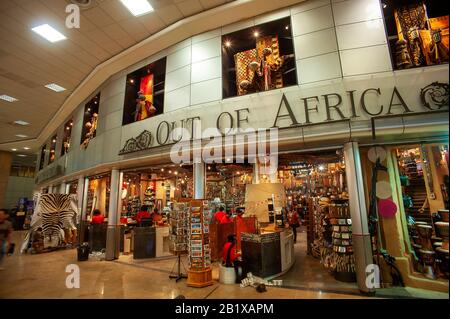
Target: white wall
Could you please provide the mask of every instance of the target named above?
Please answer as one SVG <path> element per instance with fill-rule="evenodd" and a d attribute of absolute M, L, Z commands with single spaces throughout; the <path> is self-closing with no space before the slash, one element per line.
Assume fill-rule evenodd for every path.
<path fill-rule="evenodd" d="M 255 95 L 222 100 L 221 36 L 225 34 L 267 22 L 290 16 L 291 21 L 299 87 L 282 89 L 283 92 L 295 90 L 299 92 L 326 84 L 340 85 L 347 79 L 353 79 L 357 76 L 379 74 L 388 77 L 395 77 L 392 67 L 379 0 L 313 0 L 303 2 L 295 6 L 233 24 L 189 38 L 114 75 L 81 104 L 73 116 L 72 145 L 70 152 L 56 162 L 66 167 L 66 172 L 71 173 L 103 163 L 118 161 L 122 158 L 118 154 L 125 141 L 131 137 L 135 137 L 144 130 L 154 131 L 160 120 L 172 121 L 198 114 L 204 110 L 206 114 L 215 107 L 225 110 L 225 104 L 240 104 L 243 108 Z M 163 57 L 167 57 L 164 105 L 164 114 L 153 118 L 123 126 L 122 121 L 126 75 Z M 87 150 L 81 150 L 80 145 L 84 107 L 83 105 L 101 90 L 97 137 L 91 141 Z M 281 90 L 256 94 L 266 97 L 263 102 L 269 108 L 276 108 L 278 104 L 270 104 L 270 97 Z M 257 115 L 264 124 L 264 117 L 276 110 L 271 110 Z"/>

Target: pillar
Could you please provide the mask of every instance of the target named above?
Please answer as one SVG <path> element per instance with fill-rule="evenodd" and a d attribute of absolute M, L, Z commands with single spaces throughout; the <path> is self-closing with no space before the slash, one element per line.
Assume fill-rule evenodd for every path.
<path fill-rule="evenodd" d="M 68 185 L 64 182 L 63 181 L 60 185 L 59 193 L 62 194 L 68 194 L 66 185 Z"/>
<path fill-rule="evenodd" d="M 0 208 L 3 208 L 5 204 L 5 196 L 9 179 L 10 175 L 12 160 L 12 154 L 9 152 L 0 151 Z"/>
<path fill-rule="evenodd" d="M 80 211 L 80 233 L 79 240 L 80 238 L 80 243 L 84 242 L 86 226 L 85 228 L 86 222 L 86 216 L 88 212 L 86 212 L 87 206 L 87 197 L 89 185 L 89 178 L 85 178 L 81 177 L 79 180 L 79 183 L 81 179 L 81 182 L 78 187 L 80 188 L 80 184 L 84 186 L 82 188 L 81 198 L 82 200 L 80 201 L 81 205 L 79 203 Z M 78 195 L 80 196 L 80 192 Z"/>
<path fill-rule="evenodd" d="M 83 199 L 85 179 L 82 175 L 81 177 L 78 178 L 77 189 L 77 200 L 78 216 L 77 221 L 80 225 L 83 209 Z"/>
<path fill-rule="evenodd" d="M 119 199 L 119 194 L 120 182 L 122 173 L 121 173 L 116 169 L 112 169 L 111 174 L 110 197 L 109 202 L 108 223 L 106 245 L 106 250 L 105 259 L 110 261 L 118 258 L 120 251 L 120 216 L 118 207 Z"/>
<path fill-rule="evenodd" d="M 358 143 L 354 142 L 344 144 L 344 153 L 346 172 L 347 182 L 349 193 L 349 205 L 352 221 L 352 235 L 356 273 L 358 287 L 362 293 L 373 293 L 375 290 L 366 286 L 366 266 L 373 264 L 371 238 L 368 226 L 368 214 L 366 206 L 364 185 Z"/>
<path fill-rule="evenodd" d="M 253 179 L 252 184 L 259 184 L 259 167 L 256 157 L 255 159 L 255 163 L 253 165 Z"/>
<path fill-rule="evenodd" d="M 194 199 L 204 199 L 205 195 L 205 191 L 206 171 L 206 166 L 204 162 L 200 162 L 202 163 L 194 163 L 193 166 L 193 177 Z"/>

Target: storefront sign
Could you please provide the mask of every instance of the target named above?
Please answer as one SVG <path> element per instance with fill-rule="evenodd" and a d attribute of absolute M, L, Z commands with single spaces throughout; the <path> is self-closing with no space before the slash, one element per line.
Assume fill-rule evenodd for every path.
<path fill-rule="evenodd" d="M 396 86 L 386 87 L 373 86 L 359 89 L 347 89 L 342 85 L 343 89 L 327 93 L 324 89 L 308 90 L 299 93 L 307 93 L 317 91 L 316 94 L 300 95 L 296 92 L 289 92 L 252 97 L 236 102 L 222 101 L 220 109 L 228 109 L 214 114 L 214 107 L 208 107 L 208 113 L 204 115 L 191 116 L 176 120 L 176 115 L 156 123 L 154 134 L 155 138 L 146 128 L 139 136 L 129 138 L 118 155 L 123 155 L 156 147 L 175 143 L 181 140 L 205 138 L 201 130 L 214 129 L 218 135 L 233 135 L 241 130 L 252 129 L 256 130 L 274 128 L 299 127 L 305 125 L 321 123 L 331 123 L 335 121 L 348 119 L 354 121 L 369 120 L 373 117 L 398 114 L 403 114 L 441 110 L 448 108 L 448 96 L 449 87 L 448 83 L 434 82 L 411 94 L 410 90 Z M 238 107 L 247 101 L 250 106 Z M 185 133 L 188 137 L 180 135 L 180 131 Z M 209 131 L 206 138 L 211 136 Z"/>

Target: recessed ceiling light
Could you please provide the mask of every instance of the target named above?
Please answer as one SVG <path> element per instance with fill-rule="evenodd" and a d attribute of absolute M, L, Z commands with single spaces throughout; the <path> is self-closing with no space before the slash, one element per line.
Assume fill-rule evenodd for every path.
<path fill-rule="evenodd" d="M 13 122 L 16 123 L 14 124 L 25 126 L 31 124 L 25 121 L 19 120 Z"/>
<path fill-rule="evenodd" d="M 12 148 L 11 151 L 15 151 L 14 152 L 18 150 L 16 148 Z"/>
<path fill-rule="evenodd" d="M 24 150 L 30 150 L 30 148 L 28 147 L 23 147 Z"/>
<path fill-rule="evenodd" d="M 66 39 L 67 39 L 64 35 L 49 25 L 48 24 L 44 24 L 36 27 L 32 28 L 32 30 L 49 41 L 53 43 L 59 41 Z"/>
<path fill-rule="evenodd" d="M 45 87 L 56 92 L 61 92 L 66 90 L 65 88 L 54 83 L 50 83 L 50 84 L 45 85 Z"/>
<path fill-rule="evenodd" d="M 22 134 L 18 134 L 14 136 L 21 138 L 25 138 L 29 136 Z"/>
<path fill-rule="evenodd" d="M 14 102 L 19 100 L 15 98 L 7 95 L 0 95 L 0 99 L 10 102 Z"/>
<path fill-rule="evenodd" d="M 135 16 L 138 16 L 146 14 L 155 10 L 153 8 L 147 0 L 121 0 L 122 4 Z"/>
<path fill-rule="evenodd" d="M 18 154 L 17 156 L 22 157 L 26 157 L 27 155 L 22 154 Z"/>

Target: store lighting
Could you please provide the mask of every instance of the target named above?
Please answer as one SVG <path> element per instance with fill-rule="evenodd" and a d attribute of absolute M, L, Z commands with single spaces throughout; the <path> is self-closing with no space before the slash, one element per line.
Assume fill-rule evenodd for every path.
<path fill-rule="evenodd" d="M 55 83 L 51 83 L 46 85 L 45 86 L 45 87 L 56 92 L 61 92 L 66 90 L 67 89 Z"/>
<path fill-rule="evenodd" d="M 173 173 L 171 172 L 173 171 L 169 170 L 169 174 Z"/>
<path fill-rule="evenodd" d="M 30 124 L 31 123 L 25 122 L 27 121 L 18 120 L 13 122 L 15 123 L 14 124 L 20 125 L 22 126 L 26 126 Z"/>
<path fill-rule="evenodd" d="M 11 151 L 15 151 L 14 152 L 18 150 L 16 148 L 12 148 Z"/>
<path fill-rule="evenodd" d="M 318 169 L 320 170 L 318 171 L 323 171 L 325 169 L 324 165 L 319 165 Z"/>
<path fill-rule="evenodd" d="M 120 0 L 125 7 L 135 16 L 140 16 L 148 13 L 154 11 L 153 7 L 150 4 L 147 0 Z"/>
<path fill-rule="evenodd" d="M 7 95 L 0 95 L 0 99 L 3 100 L 7 101 L 8 102 L 15 102 L 19 100 L 15 98 Z"/>
<path fill-rule="evenodd" d="M 257 31 L 254 32 L 254 37 L 258 37 L 259 36 L 259 32 Z"/>
<path fill-rule="evenodd" d="M 28 147 L 23 147 L 24 150 L 30 150 L 30 148 Z"/>
<path fill-rule="evenodd" d="M 286 26 L 285 29 L 288 30 L 289 30 L 289 26 Z"/>
<path fill-rule="evenodd" d="M 43 24 L 30 29 L 33 31 L 43 37 L 47 40 L 52 43 L 67 39 L 64 35 L 55 29 L 51 26 L 47 24 Z"/>
<path fill-rule="evenodd" d="M 22 134 L 18 134 L 14 136 L 21 138 L 25 138 L 29 136 Z"/>
<path fill-rule="evenodd" d="M 211 166 L 208 166 L 208 170 L 211 170 Z"/>
<path fill-rule="evenodd" d="M 174 175 L 178 175 L 178 172 L 176 171 L 175 170 Z"/>
<path fill-rule="evenodd" d="M 27 155 L 22 154 L 18 154 L 17 156 L 22 157 L 26 157 Z"/>
<path fill-rule="evenodd" d="M 230 41 L 226 41 L 225 44 L 226 47 L 230 47 L 231 46 L 231 42 Z"/>
<path fill-rule="evenodd" d="M 134 82 L 133 78 L 132 80 L 131 78 L 130 83 L 133 84 Z"/>
<path fill-rule="evenodd" d="M 164 168 L 161 168 L 161 172 L 164 172 Z"/>

